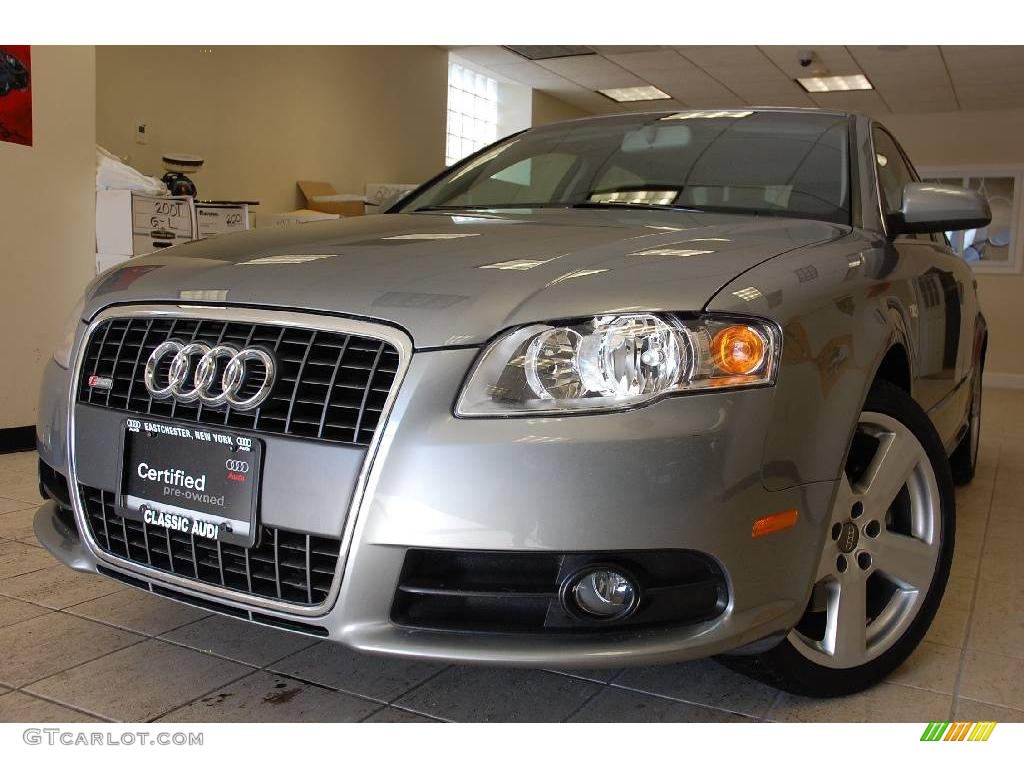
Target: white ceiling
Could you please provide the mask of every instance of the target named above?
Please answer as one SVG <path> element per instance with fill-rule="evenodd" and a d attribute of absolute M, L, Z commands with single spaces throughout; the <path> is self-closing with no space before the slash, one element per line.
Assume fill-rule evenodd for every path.
<path fill-rule="evenodd" d="M 453 52 L 506 78 L 549 93 L 594 114 L 659 107 L 725 107 L 752 105 L 825 107 L 878 114 L 887 113 L 990 110 L 1024 107 L 1024 46 L 590 46 L 594 54 L 531 61 L 500 46 L 450 46 Z M 873 91 L 808 94 L 793 80 L 797 77 L 819 74 L 846 75 L 863 72 L 875 86 Z M 599 89 L 650 84 L 673 96 L 671 101 L 616 103 L 594 92 Z M 798 51 L 814 50 L 815 63 L 805 69 L 798 61 Z"/>

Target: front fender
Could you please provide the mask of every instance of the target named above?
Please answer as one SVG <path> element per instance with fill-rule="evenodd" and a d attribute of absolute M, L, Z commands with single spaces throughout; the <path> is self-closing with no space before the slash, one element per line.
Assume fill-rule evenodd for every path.
<path fill-rule="evenodd" d="M 762 481 L 768 490 L 779 490 L 805 483 L 833 480 L 841 474 L 850 440 L 867 393 L 888 350 L 895 344 L 903 345 L 912 364 L 915 352 L 907 320 L 914 297 L 912 285 L 899 274 L 898 260 L 884 245 L 863 233 L 857 233 L 827 246 L 805 248 L 771 260 L 740 276 L 708 303 L 707 311 L 740 312 L 771 318 L 783 328 L 782 358 L 764 447 Z"/>

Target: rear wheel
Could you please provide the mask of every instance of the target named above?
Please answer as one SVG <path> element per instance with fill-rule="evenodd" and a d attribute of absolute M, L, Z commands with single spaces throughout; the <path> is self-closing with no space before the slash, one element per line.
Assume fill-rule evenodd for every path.
<path fill-rule="evenodd" d="M 918 645 L 932 621 L 944 591 L 952 558 L 954 535 L 954 499 L 949 464 L 939 438 L 926 414 L 905 392 L 883 380 L 872 388 L 859 419 L 835 500 L 809 604 L 801 620 L 778 646 L 756 657 L 724 657 L 726 665 L 788 691 L 811 696 L 836 696 L 857 692 L 878 682 L 902 663 Z"/>

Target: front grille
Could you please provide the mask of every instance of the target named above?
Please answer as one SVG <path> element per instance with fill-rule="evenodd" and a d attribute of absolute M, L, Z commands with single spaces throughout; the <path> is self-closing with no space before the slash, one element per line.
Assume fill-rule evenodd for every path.
<path fill-rule="evenodd" d="M 80 485 L 79 492 L 92 539 L 106 552 L 119 558 L 198 581 L 246 593 L 303 605 L 320 604 L 327 598 L 337 567 L 340 551 L 340 540 L 284 530 L 260 525 L 256 546 L 249 548 L 215 541 L 118 516 L 115 511 L 115 496 L 113 492 Z"/>
<path fill-rule="evenodd" d="M 678 550 L 572 553 L 546 552 L 508 552 L 412 549 L 407 553 L 390 615 L 395 624 L 413 628 L 469 632 L 536 633 L 579 631 L 613 631 L 644 626 L 680 626 L 708 620 L 722 614 L 728 602 L 726 579 L 720 567 L 710 557 L 694 551 Z M 640 601 L 635 611 L 626 618 L 615 622 L 590 619 L 568 608 L 562 597 L 562 587 L 585 567 L 597 564 L 619 566 L 634 575 L 640 588 Z"/>
<path fill-rule="evenodd" d="M 367 446 L 371 442 L 395 379 L 399 361 L 398 351 L 389 342 L 336 332 L 256 323 L 184 318 L 136 318 L 113 318 L 98 325 L 88 340 L 78 386 L 78 400 L 82 403 L 187 422 Z M 211 346 L 223 343 L 240 347 L 257 346 L 272 352 L 277 364 L 277 378 L 268 399 L 252 411 L 239 411 L 229 407 L 153 399 L 145 388 L 144 371 L 149 356 L 162 341 L 201 341 Z M 113 380 L 111 389 L 88 386 L 92 375 Z M 255 393 L 242 391 L 242 399 Z"/>
<path fill-rule="evenodd" d="M 204 609 L 213 612 L 289 630 L 319 636 L 329 636 L 329 631 L 324 627 L 290 620 L 228 605 L 165 587 L 132 577 L 98 564 L 97 571 L 101 574 L 130 586 Z"/>

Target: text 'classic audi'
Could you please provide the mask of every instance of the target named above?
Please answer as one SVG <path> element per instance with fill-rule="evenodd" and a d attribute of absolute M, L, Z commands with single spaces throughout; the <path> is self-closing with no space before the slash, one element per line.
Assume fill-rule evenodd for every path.
<path fill-rule="evenodd" d="M 838 695 L 871 685 L 899 665 L 922 639 L 942 599 L 954 548 L 954 482 L 969 482 L 976 466 L 986 329 L 969 267 L 950 250 L 945 232 L 982 226 L 991 218 L 986 201 L 968 190 L 922 182 L 890 133 L 867 117 L 818 110 L 754 109 L 630 114 L 552 124 L 503 139 L 448 169 L 380 215 L 257 231 L 166 249 L 105 272 L 90 285 L 43 380 L 38 431 L 41 485 L 48 500 L 36 516 L 36 534 L 67 565 L 179 601 L 373 652 L 457 662 L 583 667 L 668 662 L 710 655 L 781 688 L 816 695 Z"/>

